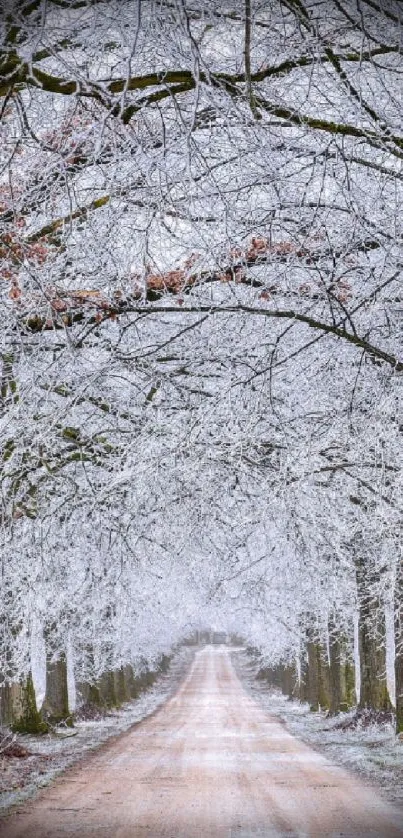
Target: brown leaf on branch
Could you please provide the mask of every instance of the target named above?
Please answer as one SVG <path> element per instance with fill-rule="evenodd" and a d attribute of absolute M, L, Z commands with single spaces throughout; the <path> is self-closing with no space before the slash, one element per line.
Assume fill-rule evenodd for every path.
<path fill-rule="evenodd" d="M 57 297 L 58 298 L 51 299 L 50 304 L 53 310 L 58 311 L 66 311 L 68 307 L 67 302 Z"/>
<path fill-rule="evenodd" d="M 269 244 L 267 238 L 262 238 L 252 237 L 251 242 L 246 252 L 246 259 L 251 260 L 255 259 L 259 256 L 267 253 L 269 249 Z"/>
<path fill-rule="evenodd" d="M 9 293 L 9 298 L 13 300 L 18 300 L 21 298 L 22 294 L 20 287 L 17 280 L 13 278 L 11 287 Z"/>

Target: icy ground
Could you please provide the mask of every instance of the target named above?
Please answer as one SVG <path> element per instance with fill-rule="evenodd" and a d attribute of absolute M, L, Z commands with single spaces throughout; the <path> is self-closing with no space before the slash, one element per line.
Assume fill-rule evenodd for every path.
<path fill-rule="evenodd" d="M 362 727 L 355 730 L 350 729 L 344 730 L 339 727 L 340 723 L 347 722 L 353 717 L 354 711 L 342 714 L 334 718 L 327 718 L 325 713 L 311 713 L 308 705 L 289 699 L 263 681 L 255 679 L 260 665 L 253 662 L 244 650 L 233 652 L 232 659 L 238 675 L 250 694 L 261 703 L 267 712 L 282 719 L 289 731 L 334 762 L 359 773 L 362 780 L 369 780 L 373 786 L 376 786 L 383 797 L 391 802 L 403 804 L 403 740 L 396 737 L 392 725 Z"/>
<path fill-rule="evenodd" d="M 34 754 L 25 758 L 6 757 L 0 753 L 0 814 L 2 815 L 13 806 L 35 795 L 38 789 L 49 784 L 55 777 L 81 758 L 89 751 L 95 749 L 108 739 L 125 731 L 137 722 L 154 712 L 173 692 L 189 667 L 195 651 L 190 647 L 183 647 L 177 652 L 166 674 L 160 676 L 152 687 L 148 689 L 137 699 L 124 705 L 118 710 L 109 712 L 98 720 L 78 721 L 74 729 L 60 729 L 59 735 L 32 736 L 33 735 L 15 736 L 13 740 Z"/>

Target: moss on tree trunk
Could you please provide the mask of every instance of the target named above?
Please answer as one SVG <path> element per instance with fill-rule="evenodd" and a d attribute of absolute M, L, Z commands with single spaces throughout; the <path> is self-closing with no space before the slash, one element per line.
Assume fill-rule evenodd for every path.
<path fill-rule="evenodd" d="M 17 685 L 11 685 L 12 718 L 11 728 L 14 732 L 34 734 L 42 734 L 48 732 L 48 725 L 39 712 L 36 705 L 36 700 L 34 687 L 31 673 L 29 673 L 25 682 L 21 682 Z"/>

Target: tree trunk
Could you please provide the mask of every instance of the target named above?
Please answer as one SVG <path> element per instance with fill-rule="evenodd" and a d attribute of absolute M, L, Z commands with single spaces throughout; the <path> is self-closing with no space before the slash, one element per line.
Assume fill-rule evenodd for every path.
<path fill-rule="evenodd" d="M 307 656 L 302 655 L 300 662 L 300 678 L 298 688 L 298 697 L 300 701 L 304 703 L 308 701 L 308 663 Z"/>
<path fill-rule="evenodd" d="M 295 686 L 296 678 L 295 670 L 293 666 L 288 665 L 283 667 L 282 674 L 282 692 L 290 698 L 292 698 L 294 694 L 294 690 Z"/>
<path fill-rule="evenodd" d="M 353 662 L 347 658 L 341 661 L 341 710 L 346 711 L 357 704 L 357 699 L 355 687 L 355 671 Z"/>
<path fill-rule="evenodd" d="M 307 660 L 308 664 L 307 669 L 307 698 L 311 711 L 317 711 L 319 708 L 319 680 L 318 653 L 317 644 L 310 639 L 307 644 Z"/>
<path fill-rule="evenodd" d="M 16 673 L 13 665 L 11 649 L 7 644 L 5 651 L 5 670 L 1 675 L 0 700 L 0 724 L 6 726 L 10 726 L 14 719 L 15 713 L 14 703 L 15 695 L 22 690 L 20 683 L 14 681 Z M 20 705 L 17 710 L 18 717 L 20 715 L 21 707 Z M 10 597 L 10 592 L 6 595 Z"/>
<path fill-rule="evenodd" d="M 77 703 L 77 707 L 79 707 L 88 704 L 89 700 L 90 683 L 83 681 L 77 683 L 76 687 Z"/>
<path fill-rule="evenodd" d="M 395 671 L 396 693 L 396 734 L 403 733 L 403 560 L 399 560 L 397 569 L 395 589 Z"/>
<path fill-rule="evenodd" d="M 94 680 L 94 673 L 96 669 L 95 664 L 95 656 L 93 644 L 86 644 L 83 650 L 83 657 L 84 669 L 88 674 L 88 679 L 89 680 L 77 683 L 77 693 L 79 697 L 79 703 L 81 706 L 89 704 L 99 708 L 103 707 L 104 703 L 101 696 L 99 681 Z"/>
<path fill-rule="evenodd" d="M 93 705 L 96 707 L 100 708 L 105 706 L 101 694 L 100 688 L 98 683 L 80 682 L 77 686 L 78 704 L 78 708 L 87 705 Z"/>
<path fill-rule="evenodd" d="M 329 643 L 330 667 L 330 698 L 329 715 L 332 716 L 336 715 L 340 712 L 341 706 L 341 650 L 340 641 L 333 628 L 331 629 Z"/>
<path fill-rule="evenodd" d="M 124 668 L 120 666 L 120 668 L 114 671 L 115 692 L 117 701 L 119 705 L 124 703 L 128 701 L 130 696 L 127 692 L 126 688 Z"/>
<path fill-rule="evenodd" d="M 356 688 L 355 677 L 355 666 L 353 661 L 346 659 L 344 666 L 345 675 L 346 695 L 346 699 L 349 708 L 350 708 L 358 704 L 358 697 Z"/>
<path fill-rule="evenodd" d="M 319 684 L 319 708 L 328 710 L 330 706 L 330 671 L 327 651 L 319 642 L 317 645 L 318 662 Z"/>
<path fill-rule="evenodd" d="M 163 654 L 160 658 L 158 662 L 158 671 L 164 674 L 168 672 L 172 658 L 172 656 L 170 656 Z"/>
<path fill-rule="evenodd" d="M 103 706 L 103 700 L 99 683 L 93 683 L 89 685 L 88 694 L 88 703 L 95 705 L 97 707 Z"/>
<path fill-rule="evenodd" d="M 12 708 L 11 691 L 11 687 L 9 683 L 3 683 L 0 688 L 0 726 L 4 727 L 9 726 L 12 722 Z"/>
<path fill-rule="evenodd" d="M 47 656 L 46 667 L 46 689 L 44 703 L 42 709 L 42 715 L 45 721 L 51 725 L 55 725 L 64 722 L 69 726 L 73 726 L 73 718 L 69 711 L 68 698 L 67 666 L 66 661 L 66 656 L 62 653 L 58 659 L 53 662 L 50 652 Z"/>
<path fill-rule="evenodd" d="M 388 692 L 386 680 L 386 667 L 385 650 L 378 637 L 372 635 L 372 627 L 369 626 L 366 621 L 362 621 L 360 628 L 360 655 L 361 689 L 359 709 L 369 709 L 386 711 L 390 711 L 392 707 Z"/>
<path fill-rule="evenodd" d="M 98 685 L 101 703 L 108 708 L 112 708 L 117 707 L 118 704 L 116 695 L 114 674 L 113 671 L 109 671 L 102 674 L 98 681 Z"/>
<path fill-rule="evenodd" d="M 308 664 L 307 671 L 307 698 L 311 711 L 317 711 L 321 709 L 328 709 L 329 705 L 329 678 L 327 656 L 322 648 L 321 644 L 314 639 L 312 630 L 308 630 L 307 655 L 307 660 Z"/>
<path fill-rule="evenodd" d="M 126 665 L 124 668 L 125 687 L 127 695 L 132 699 L 138 698 L 138 689 L 136 685 L 134 673 L 133 669 L 131 665 Z"/>
<path fill-rule="evenodd" d="M 354 668 L 349 656 L 349 646 L 348 641 L 345 636 L 341 637 L 337 629 L 335 620 L 331 619 L 329 622 L 329 715 L 333 716 L 346 711 L 352 706 L 356 704 L 355 691 L 355 677 Z"/>
<path fill-rule="evenodd" d="M 396 655 L 395 662 L 396 692 L 396 733 L 399 734 L 403 733 L 403 649 Z"/>
<path fill-rule="evenodd" d="M 367 709 L 377 711 L 392 711 L 392 706 L 387 688 L 386 671 L 385 624 L 385 614 L 381 602 L 373 595 L 372 584 L 378 582 L 376 571 L 370 572 L 363 561 L 357 560 L 356 564 L 357 586 L 359 605 L 359 647 L 361 684 L 360 699 L 358 707 L 359 710 Z"/>

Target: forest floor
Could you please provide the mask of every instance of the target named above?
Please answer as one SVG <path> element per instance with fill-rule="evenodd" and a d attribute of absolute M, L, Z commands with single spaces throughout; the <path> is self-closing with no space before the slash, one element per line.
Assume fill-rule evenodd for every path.
<path fill-rule="evenodd" d="M 16 805 L 34 796 L 39 789 L 48 785 L 60 774 L 90 751 L 96 750 L 103 743 L 121 733 L 151 714 L 168 699 L 183 678 L 194 655 L 194 647 L 182 647 L 175 655 L 166 673 L 160 675 L 155 683 L 134 700 L 125 704 L 118 710 L 112 710 L 96 715 L 93 719 L 77 721 L 73 729 L 60 727 L 56 733 L 40 736 L 7 734 L 3 747 L 11 746 L 11 751 L 15 756 L 6 756 L 0 752 L 0 816 Z"/>
<path fill-rule="evenodd" d="M 295 838 L 403 838 L 403 809 L 383 801 L 375 789 L 294 736 L 277 716 L 266 710 L 237 677 L 228 648 L 208 646 L 197 651 L 187 675 L 176 692 L 151 716 L 86 756 L 31 801 L 0 822 L 0 835 L 4 838 L 86 838 L 93 836 L 111 838 Z"/>
<path fill-rule="evenodd" d="M 257 699 L 266 711 L 278 717 L 285 723 L 288 730 L 339 765 L 343 765 L 357 773 L 365 780 L 371 782 L 386 800 L 403 805 L 403 740 L 397 738 L 392 723 L 366 725 L 365 717 L 355 728 L 349 725 L 355 714 L 354 710 L 329 719 L 325 712 L 311 712 L 308 704 L 289 699 L 278 690 L 271 687 L 263 680 L 256 679 L 260 664 L 254 661 L 243 651 L 234 657 L 235 666 L 239 677 L 252 696 Z"/>

